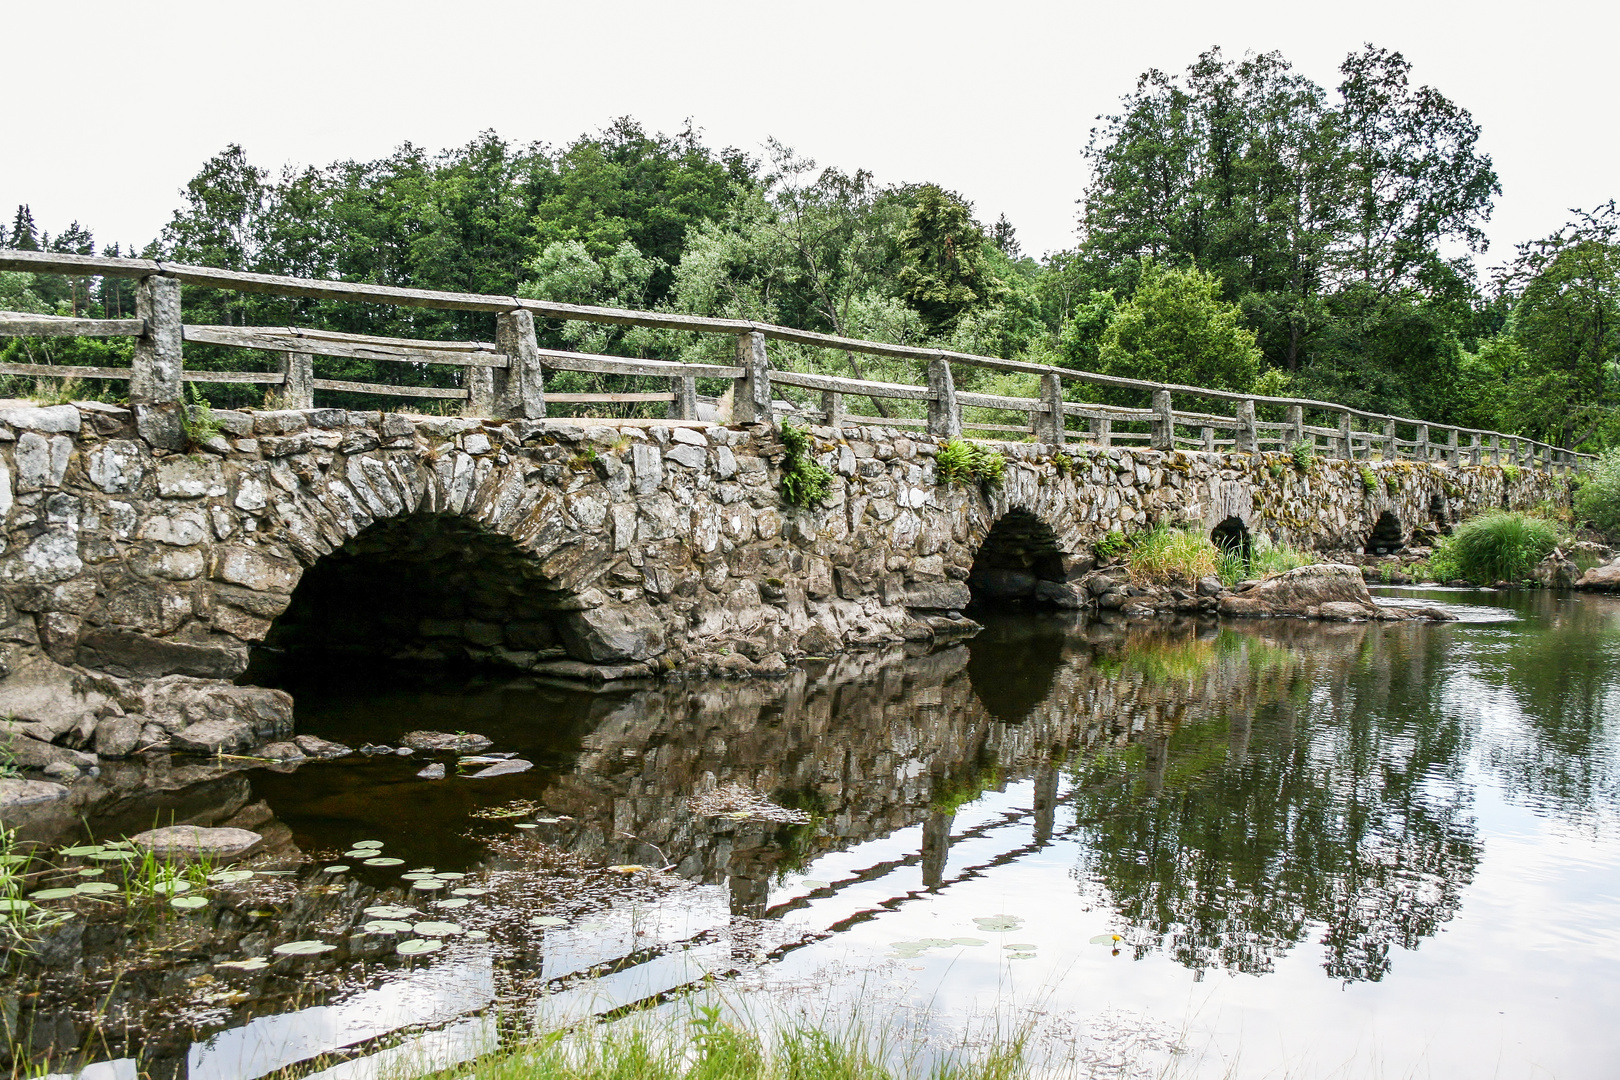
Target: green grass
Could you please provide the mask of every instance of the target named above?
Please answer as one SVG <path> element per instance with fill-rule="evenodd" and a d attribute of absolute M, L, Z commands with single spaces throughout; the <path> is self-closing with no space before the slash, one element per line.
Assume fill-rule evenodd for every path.
<path fill-rule="evenodd" d="M 1255 539 L 1251 549 L 1247 576 L 1257 578 L 1270 577 L 1315 562 L 1313 558 L 1287 544 L 1274 544 L 1263 534 Z"/>
<path fill-rule="evenodd" d="M 1521 582 L 1560 542 L 1562 532 L 1556 522 L 1517 512 L 1497 512 L 1478 516 L 1465 522 L 1439 544 L 1429 562 L 1429 569 L 1439 580 L 1466 579 L 1481 585 L 1497 581 Z"/>
<path fill-rule="evenodd" d="M 1161 585 L 1195 585 L 1203 577 L 1216 575 L 1221 562 L 1221 553 L 1200 527 L 1169 528 L 1159 527 L 1135 538 L 1129 556 L 1130 573 L 1133 581 Z"/>

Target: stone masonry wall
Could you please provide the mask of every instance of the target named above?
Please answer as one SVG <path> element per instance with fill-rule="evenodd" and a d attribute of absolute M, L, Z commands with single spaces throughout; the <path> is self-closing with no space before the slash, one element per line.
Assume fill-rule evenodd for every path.
<path fill-rule="evenodd" d="M 1071 448 L 1065 467 L 1041 444 L 1008 444 L 1005 480 L 989 489 L 936 483 L 936 439 L 882 428 L 813 429 L 817 456 L 836 476 L 826 504 L 804 511 L 785 506 L 779 494 L 780 444 L 772 427 L 582 425 L 565 421 L 489 421 L 326 409 L 217 414 L 225 431 L 190 454 L 167 453 L 143 442 L 127 409 L 87 403 L 0 411 L 0 713 L 43 724 L 71 748 L 101 744 L 100 720 L 156 706 L 151 688 L 164 678 L 192 679 L 217 701 L 290 602 L 305 571 L 380 522 L 451 520 L 488 538 L 484 575 L 463 615 L 422 620 L 416 649 L 461 653 L 546 675 L 604 678 L 673 672 L 778 673 L 791 658 L 892 641 L 940 642 L 974 629 L 962 616 L 976 555 L 996 524 L 1014 510 L 1053 600 L 1088 566 L 1091 544 L 1108 532 L 1191 520 L 1209 529 L 1234 516 L 1251 532 L 1315 549 L 1359 548 L 1387 510 L 1407 535 L 1441 512 L 1452 521 L 1478 509 L 1566 499 L 1564 480 L 1527 471 L 1512 479 L 1501 468 L 1321 461 L 1302 474 L 1285 457 Z M 443 544 L 423 542 L 396 585 L 406 591 L 444 570 Z M 137 735 L 151 740 L 186 722 L 143 714 Z M 287 726 L 276 706 L 259 727 Z M 134 741 L 126 724 L 110 749 Z"/>

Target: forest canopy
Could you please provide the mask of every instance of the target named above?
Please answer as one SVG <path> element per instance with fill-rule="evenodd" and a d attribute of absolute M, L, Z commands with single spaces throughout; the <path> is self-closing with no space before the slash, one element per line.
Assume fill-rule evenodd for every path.
<path fill-rule="evenodd" d="M 1090 167 L 1072 248 L 1031 257 L 1004 216 L 987 224 L 969 201 L 937 182 L 880 182 L 868 170 L 825 167 L 772 139 L 760 155 L 707 145 L 695 126 L 667 136 L 624 117 L 565 146 L 515 145 L 488 131 L 463 146 L 435 153 L 407 143 L 383 159 L 270 171 L 233 143 L 200 167 L 160 236 L 139 248 L 104 246 L 78 221 L 50 234 L 23 203 L 0 229 L 0 246 L 93 254 L 145 254 L 234 269 L 756 319 L 819 331 L 1227 388 L 1319 398 L 1368 409 L 1517 433 L 1588 451 L 1620 444 L 1614 402 L 1620 343 L 1620 219 L 1613 202 L 1577 211 L 1555 235 L 1527 240 L 1501 264 L 1488 264 L 1484 229 L 1501 186 L 1478 125 L 1462 105 L 1416 80 L 1401 54 L 1369 45 L 1345 58 L 1331 91 L 1297 72 L 1276 52 L 1230 59 L 1210 49 L 1179 74 L 1147 71 L 1078 148 Z M 301 325 L 400 336 L 489 340 L 490 316 L 191 290 L 184 295 L 188 322 Z M 130 281 L 0 273 L 0 309 L 119 316 L 132 312 Z M 633 356 L 713 359 L 730 343 L 667 332 L 554 321 L 541 330 L 549 345 Z M 10 340 L 0 359 L 89 364 L 115 363 L 126 342 Z M 901 363 L 783 346 L 772 358 L 778 365 L 915 381 Z M 436 368 L 331 360 L 331 377 L 432 384 L 452 376 Z M 1016 376 L 980 371 L 966 377 L 990 392 L 1028 392 Z M 187 349 L 188 366 L 242 366 L 242 356 Z M 222 403 L 246 404 L 247 387 L 210 387 Z"/>

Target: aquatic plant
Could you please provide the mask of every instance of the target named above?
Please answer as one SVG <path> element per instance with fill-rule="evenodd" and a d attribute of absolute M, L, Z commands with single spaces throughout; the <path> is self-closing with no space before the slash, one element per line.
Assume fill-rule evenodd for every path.
<path fill-rule="evenodd" d="M 1441 541 L 1430 560 L 1430 567 L 1442 581 L 1460 577 L 1483 585 L 1500 580 L 1520 581 L 1560 543 L 1561 531 L 1555 522 L 1518 512 L 1494 512 L 1473 518 L 1458 526 L 1451 536 Z"/>

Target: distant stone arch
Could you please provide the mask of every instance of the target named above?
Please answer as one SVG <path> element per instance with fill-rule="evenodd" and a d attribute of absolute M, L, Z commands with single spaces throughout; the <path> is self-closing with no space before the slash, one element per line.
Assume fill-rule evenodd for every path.
<path fill-rule="evenodd" d="M 1386 510 L 1380 514 L 1364 544 L 1364 553 L 1372 555 L 1392 554 L 1399 551 L 1405 546 L 1404 531 L 1401 522 L 1393 512 Z"/>

